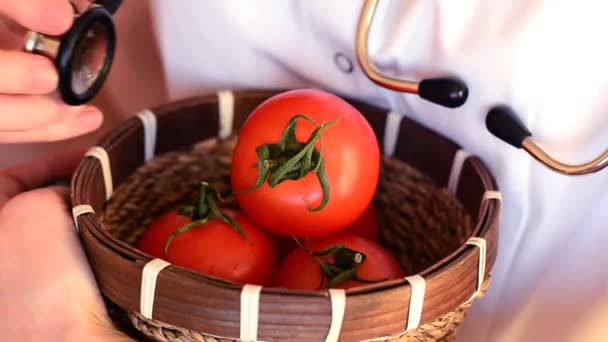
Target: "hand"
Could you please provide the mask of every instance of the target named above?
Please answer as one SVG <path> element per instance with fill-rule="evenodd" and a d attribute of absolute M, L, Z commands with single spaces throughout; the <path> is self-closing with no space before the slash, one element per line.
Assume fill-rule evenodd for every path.
<path fill-rule="evenodd" d="M 64 187 L 41 187 L 55 180 L 68 177 L 83 154 L 83 150 L 14 168 L 0 172 L 0 318 L 0 329 L 4 341 L 131 341 L 127 337 L 114 329 L 106 311 L 85 255 L 78 239 L 71 215 L 67 205 L 68 189 Z"/>
<path fill-rule="evenodd" d="M 52 60 L 48 58 L 23 51 L 24 38 L 28 29 L 50 35 L 62 35 L 72 26 L 74 13 L 68 0 L 0 0 L 0 143 L 48 142 L 75 137 L 93 131 L 102 125 L 103 117 L 99 110 L 91 106 L 70 106 L 63 103 L 57 94 L 58 74 Z"/>

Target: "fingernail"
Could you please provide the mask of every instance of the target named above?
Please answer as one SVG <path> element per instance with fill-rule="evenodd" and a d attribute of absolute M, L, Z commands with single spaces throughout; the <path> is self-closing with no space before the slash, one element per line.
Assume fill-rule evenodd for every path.
<path fill-rule="evenodd" d="M 50 92 L 54 91 L 57 87 L 58 81 L 58 75 L 56 71 L 52 69 L 47 67 L 37 69 L 33 70 L 32 79 L 32 85 L 37 91 L 42 92 Z"/>
<path fill-rule="evenodd" d="M 98 110 L 94 108 L 86 108 L 83 112 L 79 114 L 76 120 L 76 124 L 78 128 L 82 132 L 89 132 L 94 130 L 100 127 L 103 122 L 103 117 L 102 113 Z"/>

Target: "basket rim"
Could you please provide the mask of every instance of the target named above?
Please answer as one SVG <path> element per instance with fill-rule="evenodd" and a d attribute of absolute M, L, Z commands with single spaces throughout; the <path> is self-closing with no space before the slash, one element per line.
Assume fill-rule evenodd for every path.
<path fill-rule="evenodd" d="M 89 179 L 85 179 L 84 175 L 103 173 L 99 156 L 90 155 L 83 159 L 78 167 L 72 180 L 72 208 L 90 206 L 90 211 L 73 214 L 75 222 L 87 250 L 95 245 L 105 250 L 106 255 L 113 254 L 127 263 L 140 270 L 154 258 L 115 238 L 105 230 L 98 214 L 100 204 L 95 205 L 91 199 L 95 182 Z M 489 251 L 485 259 L 486 269 L 481 278 L 476 276 L 479 284 L 489 276 L 493 267 L 496 250 L 498 222 L 500 211 L 500 198 L 484 198 L 480 199 L 478 215 L 471 237 L 479 237 L 487 241 Z M 110 152 L 124 145 L 128 137 L 134 137 L 141 143 L 133 149 L 141 152 L 145 136 L 144 121 L 139 117 L 131 117 L 100 139 L 97 146 L 108 152 L 107 158 L 111 159 L 115 156 Z M 446 269 L 464 265 L 467 260 L 481 258 L 481 249 L 465 243 L 441 260 L 417 274 L 428 282 L 443 275 Z M 240 293 L 244 285 L 233 283 L 202 274 L 174 265 L 168 265 L 159 276 L 157 282 L 179 279 L 185 281 L 205 282 L 213 288 Z M 178 100 L 154 108 L 149 111 L 158 117 L 159 122 L 162 115 L 167 118 L 187 108 L 198 108 L 202 106 L 221 107 L 219 94 L 209 94 Z M 409 279 L 399 279 L 359 287 L 344 291 L 347 298 L 364 298 L 382 292 L 399 289 L 405 301 L 409 301 L 412 288 Z M 474 174 L 478 174 L 485 194 L 490 193 L 500 194 L 493 176 L 479 157 L 472 155 L 465 159 Z M 268 287 L 263 287 L 262 295 L 276 295 L 282 298 L 290 297 L 327 299 L 329 295 L 328 291 L 312 291 L 290 290 Z M 241 98 L 264 99 L 286 90 L 242 90 L 229 92 L 237 101 Z M 132 310 L 139 311 L 133 303 L 138 302 L 139 298 L 119 298 L 115 293 L 112 299 L 119 304 Z M 352 99 L 345 98 L 348 102 L 387 113 L 387 110 Z M 219 131 L 220 119 L 215 117 L 217 125 L 206 134 L 211 138 Z M 130 169 L 144 164 L 146 158 L 142 156 Z M 110 165 L 109 172 L 111 176 L 117 173 L 117 165 Z M 200 136 L 192 141 L 186 142 L 185 146 L 189 146 L 193 142 L 200 141 Z M 460 146 L 449 140 L 455 150 L 459 150 Z M 480 269 L 468 269 L 468 273 L 478 273 Z M 100 284 L 103 292 L 112 292 L 103 286 L 108 284 Z M 470 301 L 478 294 L 477 290 L 471 293 Z M 163 149 L 157 147 L 156 155 L 163 153 Z M 159 300 L 156 304 L 155 311 L 162 304 Z M 405 118 L 411 124 L 421 125 Z M 164 147 L 167 152 L 175 149 Z M 106 199 L 108 190 L 104 188 Z M 208 122 L 211 116 L 205 116 Z M 404 323 L 410 319 L 404 317 Z"/>

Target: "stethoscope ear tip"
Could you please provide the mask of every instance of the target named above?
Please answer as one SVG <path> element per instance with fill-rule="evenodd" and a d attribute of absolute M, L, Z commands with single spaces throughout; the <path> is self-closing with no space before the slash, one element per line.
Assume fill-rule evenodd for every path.
<path fill-rule="evenodd" d="M 422 80 L 418 86 L 418 93 L 420 97 L 428 101 L 450 108 L 456 108 L 461 106 L 468 100 L 468 86 L 461 80 L 454 77 L 444 77 L 440 78 L 435 78 Z"/>
<path fill-rule="evenodd" d="M 510 107 L 503 105 L 498 105 L 490 109 L 486 117 L 486 124 L 487 128 L 493 135 L 507 143 L 517 148 L 522 148 L 531 156 L 550 169 L 559 173 L 569 175 L 583 175 L 599 171 L 608 166 L 608 150 L 591 161 L 576 165 L 566 164 L 555 159 L 534 142 L 532 135 L 528 129 L 516 115 Z"/>
<path fill-rule="evenodd" d="M 511 145 L 517 148 L 521 148 L 524 140 L 532 135 L 531 133 L 510 107 L 503 105 L 498 105 L 491 108 L 488 113 L 485 120 L 486 126 L 489 132 L 498 138 Z"/>

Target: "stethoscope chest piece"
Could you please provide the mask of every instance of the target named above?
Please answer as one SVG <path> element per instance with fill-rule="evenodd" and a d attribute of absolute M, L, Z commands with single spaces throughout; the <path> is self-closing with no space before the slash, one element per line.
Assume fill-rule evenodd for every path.
<path fill-rule="evenodd" d="M 87 102 L 94 98 L 106 80 L 112 64 L 116 47 L 116 33 L 112 16 L 106 8 L 94 4 L 83 13 L 76 16 L 73 25 L 70 30 L 60 37 L 45 35 L 31 31 L 26 35 L 25 50 L 32 53 L 43 55 L 53 60 L 59 75 L 59 81 L 58 90 L 64 102 L 71 105 L 79 105 Z"/>

